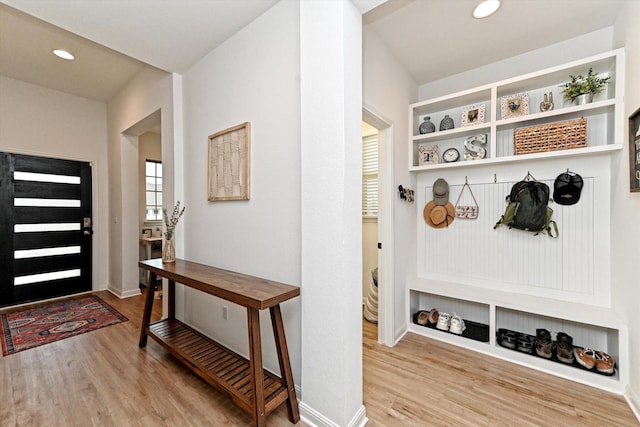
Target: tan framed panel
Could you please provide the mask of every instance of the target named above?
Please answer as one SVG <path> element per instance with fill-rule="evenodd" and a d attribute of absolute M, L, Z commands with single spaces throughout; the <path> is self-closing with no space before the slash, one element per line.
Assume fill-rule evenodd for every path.
<path fill-rule="evenodd" d="M 246 122 L 208 136 L 208 201 L 250 200 L 250 122 Z"/>

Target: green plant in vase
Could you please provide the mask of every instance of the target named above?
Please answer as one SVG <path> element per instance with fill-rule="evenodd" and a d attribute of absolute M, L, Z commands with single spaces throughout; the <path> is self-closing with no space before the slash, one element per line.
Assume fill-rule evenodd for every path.
<path fill-rule="evenodd" d="M 175 247 L 173 241 L 173 235 L 180 218 L 184 213 L 186 207 L 180 208 L 180 201 L 178 201 L 174 207 L 170 217 L 167 210 L 163 208 L 163 217 L 165 225 L 165 243 L 163 248 L 162 257 L 163 262 L 166 263 L 175 262 Z"/>
<path fill-rule="evenodd" d="M 570 81 L 560 86 L 564 88 L 562 92 L 565 100 L 571 102 L 577 102 L 577 104 L 583 104 L 593 101 L 593 96 L 602 92 L 610 80 L 610 76 L 602 78 L 595 74 L 591 66 L 586 77 L 581 74 L 576 76 L 570 75 Z"/>

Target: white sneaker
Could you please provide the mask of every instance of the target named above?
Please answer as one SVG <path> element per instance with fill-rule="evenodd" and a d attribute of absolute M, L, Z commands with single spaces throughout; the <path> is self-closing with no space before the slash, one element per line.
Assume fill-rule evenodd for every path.
<path fill-rule="evenodd" d="M 450 315 L 446 313 L 440 312 L 436 326 L 437 329 L 444 330 L 449 330 L 450 325 L 451 317 Z"/>
<path fill-rule="evenodd" d="M 450 326 L 449 331 L 455 334 L 461 335 L 466 328 L 466 326 L 463 319 L 459 316 L 454 313 L 450 321 Z"/>

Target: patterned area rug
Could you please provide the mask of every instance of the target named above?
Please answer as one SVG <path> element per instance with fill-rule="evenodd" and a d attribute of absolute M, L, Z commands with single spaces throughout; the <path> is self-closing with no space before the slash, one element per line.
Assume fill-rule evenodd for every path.
<path fill-rule="evenodd" d="M 3 357 L 18 352 L 119 323 L 129 320 L 97 296 L 90 295 L 79 298 L 56 302 L 32 308 L 0 315 L 1 328 L 0 333 Z"/>

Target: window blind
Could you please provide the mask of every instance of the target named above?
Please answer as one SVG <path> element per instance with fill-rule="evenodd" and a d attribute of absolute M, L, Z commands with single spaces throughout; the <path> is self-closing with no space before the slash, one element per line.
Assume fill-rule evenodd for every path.
<path fill-rule="evenodd" d="M 376 134 L 363 137 L 362 162 L 363 177 L 362 182 L 362 215 L 368 217 L 377 217 L 378 213 L 378 150 L 378 136 Z"/>

